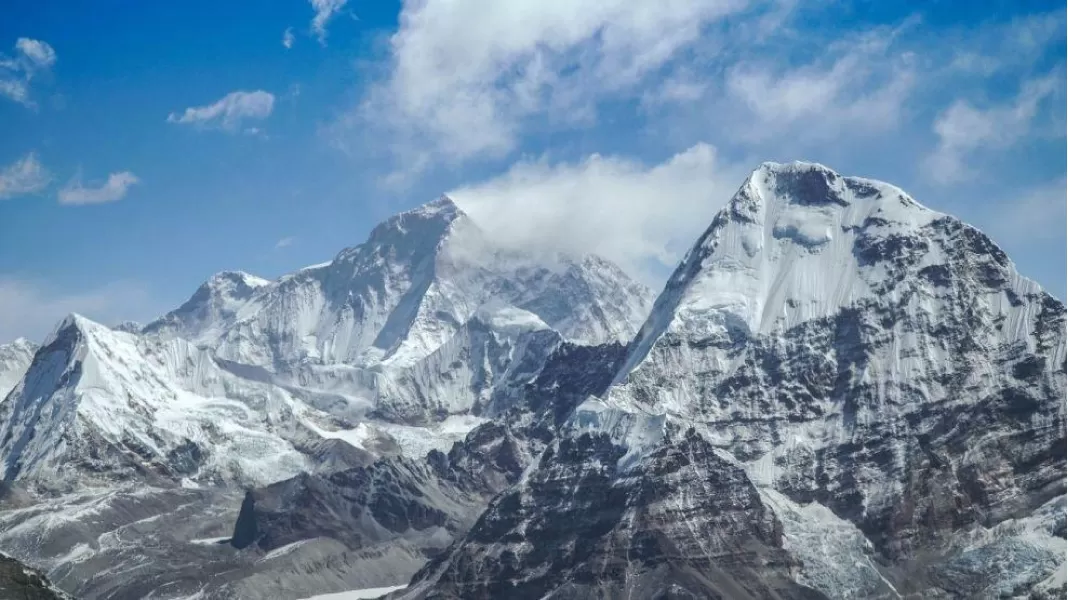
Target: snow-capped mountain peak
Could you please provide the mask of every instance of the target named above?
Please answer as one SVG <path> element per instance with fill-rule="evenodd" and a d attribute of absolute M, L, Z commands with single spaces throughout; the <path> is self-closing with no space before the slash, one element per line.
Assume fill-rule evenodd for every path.
<path fill-rule="evenodd" d="M 0 344 L 0 404 L 4 401 L 7 395 L 18 383 L 28 368 L 39 346 L 22 337 L 20 337 L 7 344 Z"/>
<path fill-rule="evenodd" d="M 757 167 L 684 258 L 670 278 L 637 339 L 634 351 L 616 379 L 621 382 L 643 359 L 653 343 L 665 333 L 685 331 L 694 336 L 736 341 L 789 329 L 810 320 L 829 317 L 854 304 L 886 293 L 889 301 L 929 285 L 931 277 L 943 272 L 956 246 L 974 244 L 980 259 L 992 261 L 1009 287 L 1018 287 L 1021 294 L 1039 292 L 1038 285 L 1019 276 L 1003 253 L 981 233 L 951 217 L 926 208 L 897 187 L 873 180 L 841 175 L 820 164 L 797 162 L 782 164 L 767 162 Z"/>
<path fill-rule="evenodd" d="M 323 440 L 340 439 L 361 451 L 376 452 L 376 439 L 427 437 L 414 446 L 417 455 L 438 443 L 427 428 L 439 428 L 446 443 L 479 422 L 479 413 L 497 399 L 506 407 L 512 389 L 535 376 L 548 354 L 565 341 L 592 343 L 630 339 L 648 310 L 651 294 L 604 259 L 555 257 L 552 261 L 494 247 L 475 223 L 445 196 L 425 205 L 390 218 L 373 229 L 365 243 L 340 252 L 332 262 L 307 268 L 271 281 L 235 270 L 212 275 L 182 306 L 145 327 L 106 328 L 78 315 L 67 316 L 49 337 L 2 418 L 0 453 L 9 477 L 61 484 L 77 480 L 82 468 L 108 479 L 131 469 L 145 469 L 153 477 L 262 483 L 306 468 Z M 70 454 L 96 446 L 97 459 Z"/>
<path fill-rule="evenodd" d="M 589 343 L 628 339 L 647 312 L 651 294 L 601 258 L 533 257 L 494 246 L 480 229 L 449 197 L 443 196 L 434 201 L 391 217 L 372 229 L 365 243 L 341 251 L 330 263 L 305 268 L 271 283 L 242 273 L 222 273 L 213 277 L 183 306 L 147 327 L 144 331 L 180 336 L 212 349 L 227 360 L 275 370 L 300 363 L 370 366 L 386 361 L 403 367 L 423 358 L 448 341 L 485 301 L 503 302 L 531 312 L 570 339 Z"/>

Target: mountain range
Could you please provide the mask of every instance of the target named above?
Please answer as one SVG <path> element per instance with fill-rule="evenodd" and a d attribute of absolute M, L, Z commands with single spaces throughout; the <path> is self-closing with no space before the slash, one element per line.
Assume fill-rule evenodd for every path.
<path fill-rule="evenodd" d="M 985 234 L 883 182 L 841 175 L 821 165 L 764 163 L 753 172 L 700 236 L 657 295 L 602 257 L 527 252 L 499 246 L 447 196 L 389 219 L 332 260 L 270 281 L 238 271 L 211 276 L 183 305 L 147 325 L 106 326 L 72 314 L 38 346 L 23 339 L 0 347 L 0 550 L 47 574 L 48 581 L 79 598 L 301 598 L 348 589 L 405 586 L 397 598 L 1066 598 L 1066 350 L 1064 305 L 1017 272 L 1011 260 Z"/>

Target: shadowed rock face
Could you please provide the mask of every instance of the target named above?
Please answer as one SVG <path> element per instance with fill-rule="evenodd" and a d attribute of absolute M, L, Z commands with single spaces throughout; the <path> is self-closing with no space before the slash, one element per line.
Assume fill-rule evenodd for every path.
<path fill-rule="evenodd" d="M 12 558 L 0 554 L 0 598 L 15 600 L 70 600 L 71 597 L 55 588 L 44 575 Z"/>
<path fill-rule="evenodd" d="M 238 549 L 246 548 L 256 541 L 259 537 L 258 525 L 255 510 L 255 495 L 249 490 L 245 495 L 236 521 L 230 543 L 234 547 Z"/>
<path fill-rule="evenodd" d="M 548 448 L 530 478 L 498 496 L 451 554 L 435 559 L 413 579 L 414 598 L 591 598 L 614 597 L 669 598 L 819 598 L 823 596 L 791 581 L 790 573 L 798 564 L 781 547 L 781 526 L 743 471 L 717 456 L 712 446 L 692 431 L 674 436 L 643 459 L 632 471 L 621 471 L 616 467 L 626 451 L 603 434 L 566 437 Z M 420 587 L 421 581 L 433 581 L 433 586 Z"/>

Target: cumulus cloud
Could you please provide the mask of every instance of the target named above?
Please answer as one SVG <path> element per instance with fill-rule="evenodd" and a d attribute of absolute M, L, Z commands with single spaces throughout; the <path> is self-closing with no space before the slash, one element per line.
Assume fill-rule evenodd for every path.
<path fill-rule="evenodd" d="M 272 113 L 275 100 L 274 94 L 261 90 L 251 92 L 243 91 L 231 92 L 216 102 L 205 106 L 186 108 L 182 114 L 172 113 L 167 118 L 168 122 L 221 130 L 232 132 L 240 131 L 244 122 L 252 120 L 264 120 Z"/>
<path fill-rule="evenodd" d="M 928 176 L 937 183 L 949 184 L 968 178 L 972 173 L 965 163 L 975 152 L 1009 148 L 1030 133 L 1041 102 L 1063 86 L 1059 77 L 1050 76 L 1025 82 L 1017 96 L 1006 103 L 979 109 L 967 100 L 957 100 L 934 121 L 933 129 L 938 139 L 937 147 L 927 159 L 925 166 Z"/>
<path fill-rule="evenodd" d="M 58 57 L 55 51 L 47 42 L 26 38 L 18 38 L 15 44 L 15 51 L 13 55 L 6 55 L 0 54 L 0 95 L 31 108 L 36 106 L 30 96 L 30 83 L 37 75 L 47 72 L 55 63 Z"/>
<path fill-rule="evenodd" d="M 292 27 L 288 27 L 283 31 L 282 41 L 282 45 L 287 49 L 291 49 L 295 41 L 295 37 L 292 30 Z"/>
<path fill-rule="evenodd" d="M 120 281 L 109 283 L 94 289 L 66 292 L 59 291 L 41 281 L 10 275 L 0 274 L 0 342 L 7 341 L 20 337 L 41 342 L 60 320 L 69 313 L 76 312 L 99 322 L 111 324 L 126 320 L 146 320 L 156 315 L 150 296 L 145 288 L 136 282 Z"/>
<path fill-rule="evenodd" d="M 130 187 L 140 182 L 132 172 L 118 172 L 110 174 L 105 182 L 95 187 L 82 185 L 80 181 L 73 181 L 58 191 L 58 199 L 61 205 L 75 205 L 98 204 L 113 202 L 120 200 L 126 195 Z"/>
<path fill-rule="evenodd" d="M 50 183 L 51 176 L 38 160 L 35 154 L 31 152 L 13 163 L 0 169 L 0 199 L 5 199 L 21 195 L 31 194 L 41 191 Z"/>
<path fill-rule="evenodd" d="M 327 36 L 327 25 L 333 18 L 347 4 L 347 0 L 309 0 L 315 12 L 311 25 L 312 30 L 316 35 L 321 43 L 325 45 L 325 40 Z"/>
<path fill-rule="evenodd" d="M 449 161 L 457 163 L 472 159 L 500 156 L 514 149 L 529 120 L 538 116 L 563 126 L 595 120 L 597 103 L 607 98 L 641 94 L 640 85 L 694 45 L 709 26 L 746 7 L 746 0 L 675 0 L 653 4 L 626 0 L 591 2 L 546 2 L 538 0 L 488 3 L 476 0 L 410 0 L 403 3 L 399 30 L 391 37 L 389 75 L 372 90 L 352 120 L 362 129 L 389 133 L 393 151 L 409 162 Z"/>
<path fill-rule="evenodd" d="M 598 254 L 616 262 L 630 273 L 652 284 L 658 283 L 705 228 L 722 205 L 744 181 L 744 168 L 721 164 L 713 147 L 700 143 L 653 167 L 622 157 L 592 155 L 578 163 L 552 163 L 546 160 L 520 162 L 498 177 L 448 192 L 450 197 L 499 243 L 534 251 Z"/>

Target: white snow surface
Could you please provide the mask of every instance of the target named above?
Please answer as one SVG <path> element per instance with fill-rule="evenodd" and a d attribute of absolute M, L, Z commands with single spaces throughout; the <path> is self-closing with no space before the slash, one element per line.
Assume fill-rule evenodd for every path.
<path fill-rule="evenodd" d="M 0 344 L 0 402 L 1 404 L 8 394 L 20 381 L 31 363 L 38 346 L 24 338 L 18 338 L 9 344 Z"/>
<path fill-rule="evenodd" d="M 308 267 L 269 283 L 241 273 L 222 273 L 212 278 L 183 306 L 148 326 L 146 330 L 184 337 L 198 345 L 210 347 L 226 360 L 276 371 L 281 366 L 299 363 L 410 366 L 446 343 L 486 304 L 492 304 L 502 324 L 527 312 L 524 321 L 541 321 L 576 343 L 626 342 L 635 332 L 651 306 L 651 293 L 625 276 L 617 267 L 599 258 L 534 257 L 494 247 L 478 227 L 446 197 L 391 218 L 374 229 L 366 243 L 343 251 L 330 263 Z"/>
<path fill-rule="evenodd" d="M 373 454 L 396 445 L 407 455 L 420 457 L 432 449 L 446 450 L 484 419 L 473 414 L 503 406 L 518 387 L 536 375 L 536 365 L 565 340 L 581 343 L 625 341 L 634 335 L 651 305 L 651 293 L 610 263 L 596 257 L 533 257 L 493 247 L 475 224 L 445 197 L 387 220 L 374 229 L 364 244 L 341 251 L 332 262 L 309 266 L 272 282 L 237 270 L 218 273 L 201 286 L 185 304 L 149 325 L 109 328 L 74 314 L 61 322 L 31 365 L 32 349 L 24 341 L 0 348 L 0 384 L 13 387 L 9 402 L 0 409 L 0 469 L 6 477 L 61 491 L 81 485 L 107 485 L 110 476 L 129 476 L 144 469 L 188 487 L 223 482 L 260 486 L 316 467 L 300 449 L 320 439 L 338 439 Z"/>
<path fill-rule="evenodd" d="M 629 411 L 642 410 L 688 417 L 702 404 L 692 373 L 706 373 L 705 381 L 727 379 L 739 366 L 740 355 L 717 347 L 780 334 L 807 322 L 833 316 L 866 300 L 890 304 L 906 299 L 908 312 L 936 321 L 953 299 L 923 287 L 912 273 L 909 285 L 896 286 L 885 295 L 873 289 L 887 280 L 887 261 L 865 264 L 855 251 L 858 235 L 877 242 L 898 239 L 920 239 L 933 234 L 920 229 L 946 216 L 922 206 L 898 188 L 882 182 L 841 176 L 822 165 L 806 163 L 765 163 L 752 174 L 687 255 L 671 278 L 639 333 L 606 401 Z M 929 344 L 904 330 L 885 354 L 874 357 L 861 377 L 906 381 L 932 369 L 952 369 L 952 358 L 937 344 Z M 1005 293 L 980 293 L 980 301 L 993 318 L 1005 318 L 998 343 L 1017 344 L 1032 350 L 1036 347 L 1028 328 L 1040 307 L 1036 301 L 1016 306 Z M 1012 270 L 1008 286 L 1018 298 L 1040 293 L 1041 287 Z M 938 244 L 933 242 L 912 269 L 941 266 L 947 261 Z M 674 343 L 679 339 L 715 343 L 700 349 Z M 649 393 L 637 405 L 633 399 L 639 388 Z M 1056 365 L 1064 358 L 1064 345 L 1057 348 Z M 703 413 L 703 420 L 728 416 Z"/>
<path fill-rule="evenodd" d="M 399 586 L 371 588 L 319 595 L 313 596 L 302 600 L 366 600 L 380 598 L 390 593 L 405 589 L 407 585 L 397 585 Z"/>

